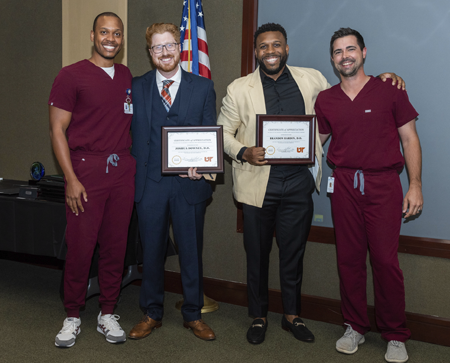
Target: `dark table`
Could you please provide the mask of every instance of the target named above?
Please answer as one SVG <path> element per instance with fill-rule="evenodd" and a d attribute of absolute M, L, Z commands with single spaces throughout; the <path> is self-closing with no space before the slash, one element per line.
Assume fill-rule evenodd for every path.
<path fill-rule="evenodd" d="M 34 199 L 22 198 L 18 196 L 20 187 L 29 187 L 28 182 L 15 180 L 0 180 L 0 251 L 4 251 L 39 256 L 47 256 L 65 260 L 66 253 L 65 234 L 66 225 L 65 206 L 64 200 L 59 202 L 46 200 L 41 197 Z M 138 225 L 136 211 L 134 210 L 130 224 L 125 264 L 127 271 L 122 282 L 122 288 L 135 280 L 142 278 L 137 266 L 142 263 L 142 254 L 138 230 Z M 98 255 L 94 253 L 86 298 L 99 293 L 99 288 L 97 275 L 98 269 L 97 263 Z"/>
<path fill-rule="evenodd" d="M 18 197 L 18 189 L 22 186 L 28 187 L 28 182 L 9 180 L 2 180 L 0 183 L 0 250 L 42 256 L 50 256 L 65 259 L 65 253 L 63 249 L 66 223 L 64 203 L 55 202 L 43 200 L 37 200 L 22 198 Z M 14 194 L 14 189 L 17 189 L 17 194 Z"/>

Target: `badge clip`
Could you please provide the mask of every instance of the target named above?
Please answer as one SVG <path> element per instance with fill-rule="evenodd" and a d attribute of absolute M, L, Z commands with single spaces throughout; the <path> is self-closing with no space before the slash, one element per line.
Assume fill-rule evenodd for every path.
<path fill-rule="evenodd" d="M 328 177 L 327 189 L 327 193 L 334 193 L 334 184 L 335 178 L 333 177 Z"/>

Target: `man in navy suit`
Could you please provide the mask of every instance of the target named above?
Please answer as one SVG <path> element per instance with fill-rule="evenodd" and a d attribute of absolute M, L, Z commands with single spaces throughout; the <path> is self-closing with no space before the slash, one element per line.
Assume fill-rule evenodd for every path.
<path fill-rule="evenodd" d="M 201 320 L 201 309 L 203 305 L 203 285 L 202 254 L 204 217 L 207 199 L 212 195 L 211 187 L 202 175 L 197 173 L 195 168 L 190 168 L 187 175 L 171 176 L 161 175 L 161 126 L 183 126 L 216 125 L 215 93 L 212 81 L 183 71 L 179 65 L 181 48 L 179 43 L 180 35 L 178 27 L 172 24 L 157 23 L 146 29 L 146 39 L 152 61 L 156 69 L 133 79 L 132 90 L 134 111 L 132 123 L 132 154 L 137 162 L 135 201 L 138 215 L 140 234 L 143 246 L 143 277 L 140 295 L 140 305 L 145 313 L 144 317 L 129 333 L 130 339 L 142 339 L 162 325 L 164 292 L 164 265 L 169 229 L 169 221 L 172 220 L 174 237 L 178 247 L 184 298 L 184 303 L 181 309 L 184 320 L 184 328 L 192 329 L 196 337 L 205 340 L 215 340 L 214 332 Z"/>

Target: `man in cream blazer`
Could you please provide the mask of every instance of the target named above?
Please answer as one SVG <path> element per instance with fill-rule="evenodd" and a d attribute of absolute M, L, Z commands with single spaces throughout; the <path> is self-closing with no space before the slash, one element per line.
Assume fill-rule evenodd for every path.
<path fill-rule="evenodd" d="M 224 135 L 224 150 L 232 158 L 233 188 L 234 197 L 237 201 L 262 208 L 270 171 L 270 165 L 256 166 L 238 160 L 237 156 L 242 147 L 255 145 L 256 139 L 256 114 L 266 114 L 266 109 L 263 90 L 259 68 L 252 73 L 236 80 L 228 86 L 227 95 L 224 99 L 218 123 L 223 125 Z M 330 87 L 324 76 L 318 71 L 311 68 L 292 67 L 287 66 L 303 96 L 305 107 L 305 114 L 314 114 L 314 105 L 319 92 Z M 317 131 L 315 148 L 316 164 L 310 166 L 310 170 L 314 177 L 317 190 L 320 191 L 320 185 L 322 173 L 322 146 Z"/>
<path fill-rule="evenodd" d="M 223 125 L 224 137 L 224 150 L 233 160 L 233 191 L 235 199 L 243 204 L 244 220 L 244 241 L 247 257 L 247 280 L 249 313 L 254 319 L 247 333 L 247 340 L 254 345 L 264 342 L 267 325 L 269 256 L 275 230 L 279 247 L 280 265 L 280 279 L 284 313 L 282 321 L 282 328 L 293 332 L 297 339 L 308 342 L 314 341 L 314 336 L 306 327 L 299 317 L 303 263 L 306 242 L 311 224 L 313 212 L 312 194 L 315 187 L 319 190 L 321 178 L 322 146 L 316 131 L 315 165 L 265 165 L 264 149 L 254 147 L 256 140 L 256 114 L 313 114 L 315 101 L 319 92 L 330 87 L 326 79 L 319 71 L 313 69 L 285 66 L 289 50 L 285 29 L 278 24 L 269 23 L 261 26 L 255 33 L 255 54 L 260 67 L 250 75 L 238 79 L 229 85 L 217 123 Z"/>

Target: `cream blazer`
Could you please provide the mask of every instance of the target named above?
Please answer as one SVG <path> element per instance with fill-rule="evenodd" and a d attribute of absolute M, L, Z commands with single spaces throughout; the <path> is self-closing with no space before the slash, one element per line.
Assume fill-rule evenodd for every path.
<path fill-rule="evenodd" d="M 237 160 L 237 155 L 243 146 L 250 147 L 256 145 L 256 114 L 266 114 L 264 95 L 259 68 L 247 76 L 237 79 L 228 86 L 226 95 L 223 100 L 220 114 L 216 123 L 223 126 L 224 138 L 224 150 L 232 159 L 233 192 L 235 199 L 239 202 L 258 207 L 262 207 L 270 173 L 270 165 L 254 166 L 246 162 L 243 163 Z M 302 94 L 304 101 L 306 114 L 315 114 L 314 107 L 318 93 L 330 87 L 324 76 L 318 71 L 310 68 L 292 67 L 288 67 Z M 320 185 L 322 173 L 322 145 L 319 138 L 317 123 L 316 124 L 316 147 L 315 152 L 316 164 L 310 168 L 315 180 L 317 190 L 320 190 Z"/>

